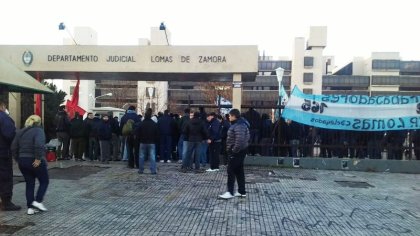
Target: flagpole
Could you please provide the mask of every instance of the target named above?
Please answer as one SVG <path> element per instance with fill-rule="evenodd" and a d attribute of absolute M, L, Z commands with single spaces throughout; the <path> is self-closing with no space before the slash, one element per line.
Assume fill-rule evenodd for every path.
<path fill-rule="evenodd" d="M 278 112 L 278 123 L 277 127 L 278 131 L 278 144 L 280 144 L 281 138 L 281 126 L 282 100 L 282 91 L 281 93 L 282 87 L 282 80 L 284 72 L 284 69 L 280 67 L 275 70 L 276 72 L 277 78 L 279 85 L 278 89 L 279 91 L 279 99 L 277 108 Z M 280 149 L 280 146 L 278 146 L 277 152 L 278 150 L 278 155 L 279 157 L 281 153 Z"/>

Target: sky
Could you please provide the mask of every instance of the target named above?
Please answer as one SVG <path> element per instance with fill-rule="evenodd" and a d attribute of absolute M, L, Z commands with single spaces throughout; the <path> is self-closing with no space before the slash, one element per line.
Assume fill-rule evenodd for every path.
<path fill-rule="evenodd" d="M 150 27 L 158 27 L 163 21 L 172 35 L 171 45 L 257 45 L 261 54 L 275 57 L 292 57 L 294 37 L 308 37 L 310 26 L 328 26 L 327 45 L 323 55 L 335 55 L 336 65 L 340 67 L 351 61 L 356 56 L 368 58 L 372 52 L 400 52 L 401 60 L 420 60 L 420 39 L 419 16 L 420 0 L 347 0 L 257 0 L 213 0 L 209 1 L 195 0 L 74 0 L 69 1 L 59 0 L 2 0 L 0 14 L 0 45 L 61 45 L 64 37 L 68 37 L 67 31 L 58 31 L 58 24 L 63 21 L 72 34 L 74 27 L 87 26 L 92 28 L 98 33 L 98 45 L 138 45 L 138 38 L 150 38 Z"/>

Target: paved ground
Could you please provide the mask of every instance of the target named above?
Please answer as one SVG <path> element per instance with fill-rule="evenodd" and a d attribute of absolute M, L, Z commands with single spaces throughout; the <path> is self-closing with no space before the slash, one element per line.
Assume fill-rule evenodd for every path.
<path fill-rule="evenodd" d="M 178 172 L 178 164 L 159 164 L 159 175 L 137 174 L 136 170 L 126 168 L 121 162 L 104 165 L 84 162 L 81 168 L 79 162 L 66 161 L 56 164 L 50 164 L 51 183 L 44 203 L 49 208 L 48 212 L 30 216 L 23 210 L 16 212 L 0 212 L 0 235 L 73 235 L 381 235 L 420 235 L 420 175 L 290 169 L 272 169 L 265 167 L 246 167 L 246 175 L 248 196 L 244 199 L 218 200 L 217 195 L 225 191 L 226 175 L 225 171 L 199 174 Z M 24 206 L 24 184 L 16 178 L 14 202 Z"/>

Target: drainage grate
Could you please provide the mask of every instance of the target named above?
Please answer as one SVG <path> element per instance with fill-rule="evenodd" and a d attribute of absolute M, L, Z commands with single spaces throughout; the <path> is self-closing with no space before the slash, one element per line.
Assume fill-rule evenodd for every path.
<path fill-rule="evenodd" d="M 317 181 L 317 179 L 313 177 L 301 177 L 298 179 L 302 180 L 315 181 Z"/>
<path fill-rule="evenodd" d="M 49 169 L 49 177 L 52 179 L 57 179 L 74 180 L 78 180 L 82 178 L 86 177 L 92 174 L 95 174 L 109 167 L 88 166 L 70 166 L 72 167 L 64 168 L 53 168 Z"/>
<path fill-rule="evenodd" d="M 13 234 L 25 227 L 27 226 L 18 226 L 8 225 L 0 224 L 0 233 L 3 234 Z"/>
<path fill-rule="evenodd" d="M 375 186 L 368 184 L 370 183 L 365 182 L 351 181 L 334 181 L 339 184 L 343 187 L 358 188 L 372 188 Z"/>

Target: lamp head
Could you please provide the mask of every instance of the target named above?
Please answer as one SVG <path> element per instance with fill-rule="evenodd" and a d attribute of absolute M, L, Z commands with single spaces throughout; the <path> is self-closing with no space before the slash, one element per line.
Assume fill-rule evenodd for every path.
<path fill-rule="evenodd" d="M 164 22 L 161 22 L 159 29 L 160 30 L 166 30 L 166 26 L 165 26 Z"/>
<path fill-rule="evenodd" d="M 63 22 L 62 21 L 59 25 L 59 30 L 64 30 L 65 28 L 65 26 Z"/>

